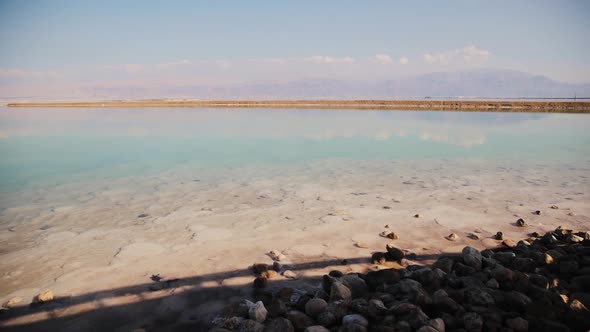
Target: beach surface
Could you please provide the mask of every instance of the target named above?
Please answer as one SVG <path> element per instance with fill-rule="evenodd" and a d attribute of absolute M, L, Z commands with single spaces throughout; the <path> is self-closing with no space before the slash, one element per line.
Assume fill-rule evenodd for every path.
<path fill-rule="evenodd" d="M 286 284 L 301 288 L 317 286 L 322 275 L 334 269 L 344 272 L 363 272 L 380 268 L 371 264 L 370 255 L 391 243 L 407 252 L 408 263 L 430 263 L 442 253 L 458 253 L 466 245 L 480 249 L 496 247 L 500 242 L 492 237 L 501 230 L 506 238 L 517 241 L 533 231 L 544 232 L 560 226 L 586 230 L 590 224 L 589 181 L 590 161 L 567 164 L 521 164 L 472 160 L 350 162 L 324 161 L 301 166 L 234 168 L 197 176 L 188 169 L 177 169 L 150 176 L 131 176 L 105 182 L 99 180 L 21 191 L 19 195 L 2 196 L 1 233 L 2 246 L 0 300 L 4 303 L 14 298 L 22 298 L 19 314 L 1 322 L 2 327 L 41 329 L 56 324 L 66 331 L 89 325 L 112 330 L 133 330 L 178 310 L 176 321 L 210 321 L 233 296 L 248 296 L 255 277 L 249 267 L 256 262 L 273 263 L 268 254 L 272 249 L 285 255 L 281 263 L 296 274 L 296 280 L 279 276 L 272 280 L 277 286 Z M 58 300 L 54 304 L 31 311 L 27 309 L 33 298 L 45 289 L 51 289 Z M 153 276 L 180 282 L 180 286 L 169 289 L 154 289 Z M 379 235 L 383 232 L 396 232 L 400 239 L 392 240 Z M 514 224 L 520 217 L 530 225 L 524 229 Z M 454 242 L 446 238 L 451 232 L 459 236 Z M 474 233 L 479 239 L 469 238 Z"/>

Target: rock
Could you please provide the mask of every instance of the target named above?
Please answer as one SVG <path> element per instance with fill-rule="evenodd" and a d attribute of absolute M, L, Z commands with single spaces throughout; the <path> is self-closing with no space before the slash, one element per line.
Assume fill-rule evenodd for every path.
<path fill-rule="evenodd" d="M 273 262 L 272 269 L 277 272 L 280 272 L 282 270 L 283 266 L 283 264 L 279 262 L 275 262 L 277 261 Z"/>
<path fill-rule="evenodd" d="M 274 296 L 269 305 L 267 305 L 268 316 L 273 317 L 283 316 L 288 310 L 288 309 L 284 301 L 279 298 L 275 297 Z"/>
<path fill-rule="evenodd" d="M 339 278 L 344 276 L 344 275 L 341 271 L 337 270 L 333 270 L 331 271 L 330 271 L 328 275 L 335 278 Z"/>
<path fill-rule="evenodd" d="M 584 241 L 584 238 L 581 237 L 574 234 L 570 234 L 566 239 L 567 242 L 574 243 L 578 243 Z"/>
<path fill-rule="evenodd" d="M 541 210 L 537 210 L 532 213 L 536 215 L 541 215 L 542 214 Z"/>
<path fill-rule="evenodd" d="M 308 316 L 302 312 L 295 310 L 291 310 L 287 312 L 286 317 L 292 324 L 295 329 L 295 330 L 300 331 L 305 329 L 310 326 L 314 326 L 314 321 Z"/>
<path fill-rule="evenodd" d="M 292 324 L 288 319 L 280 317 L 274 319 L 267 323 L 264 332 L 295 332 L 294 326 Z"/>
<path fill-rule="evenodd" d="M 351 292 L 353 298 L 357 298 L 364 297 L 368 294 L 369 290 L 367 285 L 364 280 L 360 278 L 357 274 L 348 274 L 341 277 L 340 280 Z"/>
<path fill-rule="evenodd" d="M 386 247 L 387 251 L 393 260 L 398 261 L 399 261 L 404 258 L 405 258 L 405 256 L 404 252 L 400 249 L 393 246 L 389 244 L 387 244 Z"/>
<path fill-rule="evenodd" d="M 253 271 L 257 274 L 261 274 L 261 273 L 266 271 L 269 270 L 269 266 L 267 264 L 263 263 L 254 263 L 252 267 Z"/>
<path fill-rule="evenodd" d="M 437 332 L 437 330 L 433 327 L 426 325 L 425 325 L 421 327 L 415 332 Z"/>
<path fill-rule="evenodd" d="M 558 209 L 560 208 L 556 205 L 551 205 L 550 208 L 553 209 Z"/>
<path fill-rule="evenodd" d="M 249 319 L 242 321 L 237 330 L 239 331 L 258 332 L 263 332 L 265 327 L 264 325 L 259 322 Z"/>
<path fill-rule="evenodd" d="M 279 251 L 277 250 L 271 250 L 268 254 L 268 255 L 272 260 L 277 261 L 284 261 L 286 258 L 286 256 Z"/>
<path fill-rule="evenodd" d="M 503 282 L 505 281 L 512 280 L 513 276 L 513 272 L 511 270 L 501 266 L 498 266 L 490 272 L 491 276 L 499 282 Z"/>
<path fill-rule="evenodd" d="M 558 322 L 546 319 L 532 319 L 529 323 L 529 330 L 532 332 L 571 332 L 571 330 L 565 325 Z"/>
<path fill-rule="evenodd" d="M 451 241 L 455 241 L 459 239 L 459 236 L 457 234 L 453 233 L 449 234 L 446 238 L 446 239 Z"/>
<path fill-rule="evenodd" d="M 525 219 L 519 218 L 516 222 L 516 226 L 519 227 L 526 227 L 529 225 L 523 220 Z"/>
<path fill-rule="evenodd" d="M 305 312 L 308 316 L 312 317 L 316 317 L 323 312 L 324 312 L 328 304 L 326 301 L 320 298 L 314 298 L 310 300 L 305 304 Z"/>
<path fill-rule="evenodd" d="M 369 248 L 369 245 L 363 242 L 355 242 L 354 245 L 359 248 L 363 248 L 364 249 Z"/>
<path fill-rule="evenodd" d="M 414 217 L 414 218 L 418 218 L 421 216 L 419 214 L 415 214 Z"/>
<path fill-rule="evenodd" d="M 467 236 L 471 239 L 475 240 L 479 240 L 480 238 L 480 236 L 474 233 L 469 233 Z"/>
<path fill-rule="evenodd" d="M 464 314 L 462 318 L 463 318 L 463 323 L 466 331 L 469 332 L 481 332 L 483 327 L 483 322 L 482 317 L 478 314 L 473 312 L 469 312 L 465 314 Z"/>
<path fill-rule="evenodd" d="M 503 239 L 502 245 L 508 248 L 512 249 L 516 247 L 516 243 L 513 243 L 515 242 L 509 239 L 505 239 L 504 241 Z"/>
<path fill-rule="evenodd" d="M 528 332 L 529 326 L 529 322 L 523 318 L 521 317 L 515 317 L 517 318 L 507 319 L 505 323 L 507 327 L 511 328 L 514 332 Z"/>
<path fill-rule="evenodd" d="M 297 274 L 294 272 L 290 270 L 287 270 L 283 272 L 283 276 L 286 278 L 293 279 L 297 279 Z"/>
<path fill-rule="evenodd" d="M 504 239 L 503 232 L 499 231 L 498 231 L 495 236 L 496 241 L 497 240 L 501 240 L 500 241 Z"/>
<path fill-rule="evenodd" d="M 268 279 L 262 277 L 258 277 L 254 279 L 253 284 L 253 288 L 261 289 L 266 287 L 268 283 Z"/>
<path fill-rule="evenodd" d="M 365 279 L 365 283 L 371 288 L 375 288 L 382 285 L 391 284 L 398 282 L 401 278 L 398 269 L 385 269 L 377 271 L 371 271 L 366 274 Z"/>
<path fill-rule="evenodd" d="M 486 286 L 493 289 L 497 289 L 499 288 L 499 284 L 497 280 L 492 278 L 486 282 Z"/>
<path fill-rule="evenodd" d="M 250 319 L 255 321 L 258 322 L 264 322 L 268 313 L 262 301 L 259 301 L 255 303 L 246 300 L 246 304 L 248 307 L 248 314 Z"/>
<path fill-rule="evenodd" d="M 270 279 L 274 278 L 279 275 L 278 274 L 275 270 L 267 270 L 262 272 L 261 275 L 262 278 Z"/>
<path fill-rule="evenodd" d="M 377 299 L 371 299 L 368 303 L 368 309 L 367 309 L 369 317 L 377 317 L 384 316 L 387 312 L 387 308 L 381 300 Z"/>
<path fill-rule="evenodd" d="M 432 327 L 435 331 L 440 332 L 445 332 L 445 324 L 442 318 L 436 318 L 428 321 L 427 320 L 426 326 L 428 326 Z"/>
<path fill-rule="evenodd" d="M 23 299 L 20 297 L 14 297 L 10 299 L 3 305 L 7 308 L 11 308 L 13 307 L 17 304 L 21 302 L 22 302 Z"/>
<path fill-rule="evenodd" d="M 38 304 L 49 302 L 53 300 L 54 298 L 53 292 L 49 289 L 43 291 L 34 298 L 33 303 L 40 303 Z"/>
<path fill-rule="evenodd" d="M 466 246 L 462 251 L 462 257 L 465 264 L 474 268 L 478 270 L 480 270 L 482 266 L 482 256 L 480 252 L 476 249 L 472 247 Z"/>
<path fill-rule="evenodd" d="M 384 253 L 380 252 L 375 252 L 374 254 L 373 252 L 371 259 L 371 263 L 374 264 L 382 265 L 386 263 L 386 259 Z"/>
<path fill-rule="evenodd" d="M 369 323 L 367 319 L 361 315 L 357 314 L 350 314 L 343 317 L 342 320 L 343 331 L 347 332 L 348 331 L 352 332 L 355 331 L 366 331 L 367 327 L 368 327 Z"/>
<path fill-rule="evenodd" d="M 341 301 L 330 302 L 326 310 L 317 317 L 317 323 L 318 323 L 324 326 L 331 326 L 335 324 L 340 324 L 341 320 L 348 312 L 348 305 L 345 301 L 339 300 Z"/>
<path fill-rule="evenodd" d="M 448 257 L 441 257 L 437 259 L 437 260 L 433 265 L 433 267 L 438 268 L 445 272 L 445 273 L 449 273 L 453 270 L 454 261 L 452 258 Z"/>
<path fill-rule="evenodd" d="M 380 233 L 380 236 L 391 239 L 395 240 L 399 238 L 397 234 L 394 232 L 392 232 L 384 231 Z"/>
<path fill-rule="evenodd" d="M 468 288 L 465 292 L 465 297 L 468 303 L 472 305 L 486 307 L 494 304 L 495 302 L 494 298 L 483 288 L 478 288 L 474 287 L 472 288 Z"/>
<path fill-rule="evenodd" d="M 514 252 L 510 251 L 503 251 L 495 253 L 495 254 L 491 257 L 500 263 L 504 265 L 510 265 L 515 258 L 516 256 Z"/>
<path fill-rule="evenodd" d="M 330 302 L 341 300 L 348 302 L 352 300 L 352 295 L 350 289 L 341 282 L 337 281 L 334 281 L 331 286 L 330 293 Z"/>
<path fill-rule="evenodd" d="M 313 325 L 315 326 L 310 326 L 305 329 L 304 332 L 329 332 L 331 331 L 323 326 L 319 325 Z"/>
<path fill-rule="evenodd" d="M 405 321 L 399 321 L 395 323 L 395 328 L 393 329 L 397 332 L 411 332 L 412 330 L 412 328 L 409 322 Z"/>
<path fill-rule="evenodd" d="M 521 312 L 525 310 L 526 306 L 533 302 L 527 295 L 517 291 L 504 292 L 504 303 L 510 307 L 511 309 L 516 310 Z"/>

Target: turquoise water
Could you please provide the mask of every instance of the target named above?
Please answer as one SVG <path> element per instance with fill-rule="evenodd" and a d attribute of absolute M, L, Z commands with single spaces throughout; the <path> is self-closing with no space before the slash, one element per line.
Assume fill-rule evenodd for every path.
<path fill-rule="evenodd" d="M 0 108 L 0 191 L 4 192 L 80 181 L 152 174 L 174 170 L 179 167 L 197 170 L 222 170 L 227 167 L 277 166 L 311 163 L 324 160 L 340 160 L 343 164 L 350 160 L 417 160 L 468 159 L 515 162 L 548 163 L 583 163 L 590 160 L 590 116 L 582 114 L 484 113 L 389 111 L 229 109 L 109 109 Z"/>

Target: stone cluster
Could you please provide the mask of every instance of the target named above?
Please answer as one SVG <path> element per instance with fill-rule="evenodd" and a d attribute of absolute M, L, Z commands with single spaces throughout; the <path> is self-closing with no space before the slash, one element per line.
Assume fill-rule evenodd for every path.
<path fill-rule="evenodd" d="M 590 232 L 575 232 L 560 227 L 545 234 L 533 234 L 527 239 L 510 246 L 505 243 L 495 249 L 480 250 L 466 246 L 460 254 L 440 256 L 431 266 L 409 265 L 401 269 L 383 269 L 365 273 L 343 274 L 336 270 L 324 276 L 320 285 L 313 291 L 302 291 L 296 288 L 284 287 L 273 292 L 259 288 L 254 291 L 254 302 L 247 301 L 237 302 L 227 307 L 215 321 L 213 331 L 252 331 L 319 332 L 323 331 L 360 332 L 370 331 L 381 332 L 434 332 L 455 331 L 518 332 L 537 331 L 542 332 L 589 331 L 590 325 Z M 379 260 L 404 259 L 403 250 L 388 246 L 387 251 L 372 259 L 377 264 Z"/>

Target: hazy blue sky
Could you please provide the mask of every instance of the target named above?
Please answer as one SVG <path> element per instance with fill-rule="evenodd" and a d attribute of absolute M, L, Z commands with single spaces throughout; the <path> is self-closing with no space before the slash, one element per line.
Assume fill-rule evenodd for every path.
<path fill-rule="evenodd" d="M 56 85 L 97 84 L 117 86 L 140 81 L 149 84 L 210 83 L 237 82 L 261 79 L 286 79 L 309 76 L 338 78 L 373 79 L 438 71 L 485 67 L 516 69 L 570 82 L 590 82 L 590 1 L 369 1 L 130 1 L 0 1 L 0 81 L 5 89 L 52 82 Z"/>

